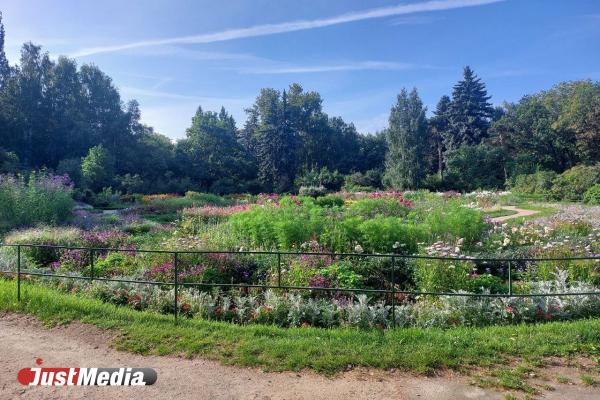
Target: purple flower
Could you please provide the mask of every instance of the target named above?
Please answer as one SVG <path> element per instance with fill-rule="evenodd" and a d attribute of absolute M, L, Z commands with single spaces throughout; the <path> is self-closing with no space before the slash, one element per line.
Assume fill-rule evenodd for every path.
<path fill-rule="evenodd" d="M 314 276 L 309 280 L 309 286 L 311 287 L 315 287 L 326 288 L 331 287 L 331 283 L 329 279 L 324 276 L 320 274 L 318 274 Z"/>

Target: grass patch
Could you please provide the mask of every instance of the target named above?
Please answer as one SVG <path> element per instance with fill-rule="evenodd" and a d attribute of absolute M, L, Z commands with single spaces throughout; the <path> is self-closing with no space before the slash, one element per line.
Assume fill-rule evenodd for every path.
<path fill-rule="evenodd" d="M 486 212 L 485 211 L 485 215 L 491 218 L 495 218 L 500 217 L 514 215 L 518 213 L 518 211 L 506 209 L 496 209 L 498 210 L 494 210 Z"/>
<path fill-rule="evenodd" d="M 387 369 L 393 368 L 420 373 L 426 373 L 445 368 L 458 369 L 471 366 L 490 366 L 502 364 L 515 357 L 528 359 L 536 357 L 597 354 L 597 345 L 600 341 L 600 323 L 599 319 L 529 325 L 477 328 L 425 329 L 412 328 L 383 331 L 375 330 L 367 331 L 355 329 L 282 328 L 258 325 L 240 326 L 226 323 L 183 319 L 175 326 L 172 316 L 137 311 L 104 303 L 98 300 L 63 293 L 41 286 L 24 283 L 22 289 L 23 303 L 16 302 L 16 285 L 14 281 L 0 280 L 0 311 L 33 314 L 44 322 L 63 323 L 76 320 L 106 329 L 116 329 L 120 334 L 114 344 L 117 349 L 144 354 L 175 354 L 190 357 L 197 355 L 240 366 L 259 366 L 267 370 L 298 370 L 309 368 L 327 374 L 343 370 L 349 365 Z M 520 387 L 520 381 L 512 376 L 523 371 L 508 372 L 502 370 L 497 378 L 504 387 Z"/>
<path fill-rule="evenodd" d="M 543 380 L 544 376 L 538 376 L 535 370 L 543 365 L 536 362 L 527 362 L 522 362 L 514 368 L 506 367 L 499 367 L 491 368 L 485 375 L 476 377 L 473 381 L 473 384 L 483 387 L 489 387 L 515 391 L 520 391 L 531 395 L 540 393 L 538 389 L 528 383 L 528 379 L 535 377 Z M 556 389 L 548 384 L 537 385 L 544 390 L 551 391 Z"/>
<path fill-rule="evenodd" d="M 580 378 L 583 384 L 587 386 L 594 386 L 596 385 L 596 381 L 592 376 L 583 374 L 583 375 L 580 376 Z"/>

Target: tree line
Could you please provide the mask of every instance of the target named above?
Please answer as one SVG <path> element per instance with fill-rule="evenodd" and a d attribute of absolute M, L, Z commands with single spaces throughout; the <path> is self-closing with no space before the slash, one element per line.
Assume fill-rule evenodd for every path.
<path fill-rule="evenodd" d="M 308 194 L 320 190 L 337 190 L 344 185 L 353 189 L 389 187 L 397 189 L 471 190 L 478 188 L 502 188 L 511 177 L 544 169 L 559 173 L 577 164 L 592 164 L 600 161 L 600 84 L 590 81 L 564 82 L 546 91 L 523 97 L 519 102 L 493 107 L 485 85 L 469 67 L 465 67 L 463 77 L 455 86 L 450 96 L 442 96 L 430 118 L 416 90 L 402 89 L 390 112 L 388 128 L 375 134 L 359 134 L 353 124 L 324 113 L 322 95 L 293 84 L 284 90 L 262 89 L 254 102 L 246 111 L 246 120 L 240 128 L 225 108 L 215 112 L 198 108 L 183 139 L 174 142 L 140 122 L 140 106 L 135 100 L 124 103 L 111 78 L 94 65 L 78 65 L 74 60 L 61 56 L 55 62 L 39 47 L 29 42 L 23 45 L 18 65 L 10 66 L 4 52 L 4 31 L 0 16 L 0 173 L 46 169 L 71 176 L 79 189 L 97 193 L 107 187 L 124 192 L 181 192 L 193 190 L 221 193 L 306 190 Z"/>

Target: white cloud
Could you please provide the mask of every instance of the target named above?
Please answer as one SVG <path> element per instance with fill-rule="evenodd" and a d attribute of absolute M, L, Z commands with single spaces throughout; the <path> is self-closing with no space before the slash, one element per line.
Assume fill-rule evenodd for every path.
<path fill-rule="evenodd" d="M 372 9 L 358 12 L 344 14 L 322 19 L 293 21 L 274 24 L 267 24 L 244 28 L 232 29 L 219 32 L 162 39 L 140 41 L 117 45 L 86 48 L 81 49 L 70 55 L 74 57 L 81 57 L 104 53 L 115 52 L 132 49 L 165 45 L 184 44 L 196 44 L 209 43 L 261 36 L 312 29 L 359 21 L 392 16 L 406 15 L 423 12 L 437 11 L 485 5 L 505 0 L 433 0 L 419 3 L 403 4 L 395 6 Z"/>
<path fill-rule="evenodd" d="M 402 25 L 418 25 L 429 24 L 444 19 L 441 17 L 430 15 L 415 15 L 413 16 L 407 16 L 394 19 L 389 25 L 395 26 Z"/>
<path fill-rule="evenodd" d="M 358 132 L 365 134 L 373 134 L 377 132 L 387 128 L 388 124 L 389 114 L 387 113 L 381 113 L 374 116 L 362 119 L 359 119 L 353 122 Z"/>
<path fill-rule="evenodd" d="M 309 73 L 332 72 L 348 71 L 371 70 L 404 70 L 418 68 L 419 66 L 413 64 L 393 62 L 375 61 L 362 61 L 360 62 L 351 62 L 340 64 L 321 65 L 309 66 L 280 66 L 252 68 L 241 69 L 240 72 L 252 74 L 290 74 Z"/>

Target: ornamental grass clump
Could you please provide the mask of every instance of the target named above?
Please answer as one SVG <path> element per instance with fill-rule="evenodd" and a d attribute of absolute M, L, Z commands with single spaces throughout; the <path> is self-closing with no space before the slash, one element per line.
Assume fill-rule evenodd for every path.
<path fill-rule="evenodd" d="M 32 172 L 27 179 L 23 176 L 5 175 L 0 175 L 0 232 L 9 230 L 18 227 L 29 226 L 35 224 L 58 224 L 66 222 L 71 218 L 71 214 L 74 203 L 72 197 L 74 185 L 67 175 L 62 176 L 44 173 L 36 173 Z"/>
<path fill-rule="evenodd" d="M 10 244 L 22 244 L 77 247 L 82 245 L 82 236 L 83 232 L 77 228 L 69 227 L 37 227 L 13 232 L 5 238 L 5 243 Z M 31 262 L 41 267 L 48 266 L 52 263 L 58 261 L 61 255 L 62 250 L 50 247 L 22 247 L 21 251 L 29 258 Z"/>

